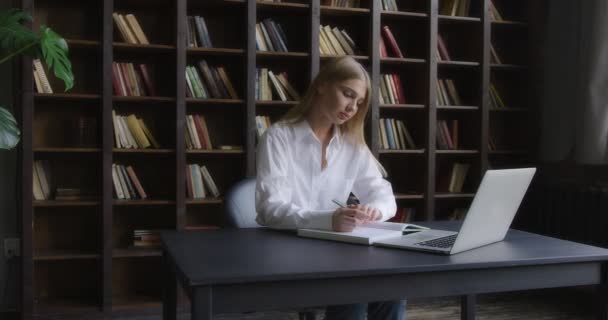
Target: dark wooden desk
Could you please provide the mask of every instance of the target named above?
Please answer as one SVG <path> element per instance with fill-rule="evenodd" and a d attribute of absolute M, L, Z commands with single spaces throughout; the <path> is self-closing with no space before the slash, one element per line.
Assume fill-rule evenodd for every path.
<path fill-rule="evenodd" d="M 261 229 L 241 229 L 198 232 L 164 232 L 162 236 L 166 269 L 163 314 L 165 320 L 176 320 L 176 278 L 182 284 L 191 300 L 191 315 L 194 320 L 212 319 L 215 314 L 233 312 L 254 311 L 399 299 L 409 297 L 462 296 L 462 319 L 474 319 L 475 294 L 542 288 L 593 285 L 597 287 L 597 319 L 607 320 L 608 287 L 607 282 L 608 250 L 519 231 L 511 230 L 504 241 L 451 256 L 445 256 L 394 249 L 349 244 L 329 241 L 300 238 L 293 233 Z M 429 225 L 436 228 L 453 229 L 458 225 L 438 222 Z"/>

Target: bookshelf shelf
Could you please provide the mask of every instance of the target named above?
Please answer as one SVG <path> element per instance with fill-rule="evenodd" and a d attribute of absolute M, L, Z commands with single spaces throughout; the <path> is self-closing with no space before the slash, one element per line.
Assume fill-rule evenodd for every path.
<path fill-rule="evenodd" d="M 113 249 L 112 254 L 112 258 L 122 258 L 143 257 L 158 257 L 162 255 L 162 251 L 158 248 L 129 248 L 125 249 Z"/>
<path fill-rule="evenodd" d="M 34 261 L 45 261 L 68 260 L 79 260 L 100 259 L 101 255 L 97 253 L 80 250 L 36 250 L 34 253 Z"/>
<path fill-rule="evenodd" d="M 472 198 L 476 195 L 473 193 L 436 193 L 435 196 L 436 199 L 451 199 L 468 198 Z"/>
<path fill-rule="evenodd" d="M 53 100 L 57 101 L 66 100 L 70 101 L 87 100 L 97 100 L 101 99 L 101 95 L 97 94 L 88 94 L 58 93 L 48 94 L 38 93 L 34 93 L 33 96 L 36 100 Z"/>
<path fill-rule="evenodd" d="M 346 16 L 362 16 L 369 15 L 370 11 L 369 9 L 363 8 L 347 8 L 327 6 L 322 5 L 320 6 L 321 14 L 323 15 Z"/>
<path fill-rule="evenodd" d="M 406 110 L 411 109 L 415 109 L 417 110 L 426 108 L 426 105 L 420 104 L 381 104 L 380 103 L 379 108 L 384 109 L 392 109 L 397 110 L 402 109 Z"/>
<path fill-rule="evenodd" d="M 187 48 L 187 54 L 193 56 L 199 56 L 197 55 L 206 56 L 234 56 L 236 57 L 241 56 L 246 52 L 242 49 L 220 48 Z"/>
<path fill-rule="evenodd" d="M 223 204 L 224 200 L 223 198 L 207 198 L 203 199 L 187 199 L 186 202 L 187 205 L 212 205 Z"/>
<path fill-rule="evenodd" d="M 33 206 L 42 208 L 57 207 L 93 207 L 101 205 L 101 202 L 98 200 L 35 200 L 33 202 Z"/>
<path fill-rule="evenodd" d="M 176 201 L 164 200 L 120 200 L 114 199 L 113 201 L 113 205 L 116 206 L 165 206 L 174 205 Z"/>
<path fill-rule="evenodd" d="M 363 0 L 361 9 L 322 6 L 323 1 L 290 0 L 279 3 L 254 0 L 178 0 L 68 1 L 58 6 L 53 0 L 21 0 L 21 7 L 33 9 L 34 21 L 48 25 L 67 38 L 76 81 L 73 90 L 64 94 L 61 81 L 47 73 L 54 94 L 37 93 L 31 63 L 23 63 L 21 77 L 19 123 L 24 133 L 21 145 L 21 231 L 23 239 L 22 288 L 22 309 L 25 317 L 85 312 L 105 317 L 112 313 L 149 314 L 161 311 L 162 288 L 156 277 L 162 265 L 158 248 L 132 248 L 135 230 L 208 230 L 221 226 L 225 192 L 245 177 L 255 176 L 256 115 L 275 122 L 298 101 L 256 101 L 256 68 L 266 68 L 276 74 L 284 74 L 300 96 L 323 65 L 338 55 L 321 55 L 319 27 L 326 26 L 346 32 L 358 48 L 353 58 L 363 64 L 375 85 L 370 96 L 370 115 L 366 119 L 366 142 L 388 172 L 399 206 L 414 209 L 416 221 L 430 221 L 471 200 L 472 193 L 443 194 L 442 178 L 459 163 L 469 168 L 462 190 L 473 190 L 488 167 L 514 167 L 533 162 L 533 147 L 525 142 L 533 134 L 523 133 L 535 113 L 534 90 L 524 90 L 535 69 L 530 58 L 536 56 L 528 34 L 536 31 L 533 7 L 528 1 L 495 0 L 507 21 L 490 21 L 489 0 L 471 0 L 470 17 L 436 15 L 444 0 L 397 0 L 400 11 L 383 11 L 382 1 Z M 203 59 L 213 68 L 223 67 L 239 99 L 196 99 L 185 96 L 193 82 L 183 72 L 188 65 L 198 67 Z M 119 96 L 114 93 L 112 62 L 149 65 L 149 78 L 158 90 L 155 96 Z M 161 147 L 157 149 L 116 149 L 112 111 L 123 118 L 132 114 L 144 122 Z M 83 195 L 79 200 L 32 200 L 33 185 L 40 166 L 48 164 L 55 189 L 79 189 Z M 132 167 L 149 199 L 116 200 L 112 165 Z M 256 24 L 268 19 L 281 26 L 289 52 L 256 52 Z M 219 198 L 188 198 L 187 175 L 196 166 L 205 166 L 221 193 Z M 135 15 L 151 45 L 124 43 L 111 14 Z M 214 150 L 188 149 L 194 139 L 188 116 L 204 119 Z M 415 144 L 417 149 L 385 150 L 379 119 L 390 119 L 383 126 L 392 130 L 393 141 Z M 438 80 L 450 80 L 461 99 L 448 99 L 454 106 L 439 104 Z M 387 26 L 406 58 L 397 58 L 391 44 L 384 39 L 388 57 L 381 58 L 376 45 L 387 35 Z M 213 48 L 189 47 L 202 44 L 194 16 L 204 18 Z M 436 61 L 436 48 L 440 35 L 452 61 Z M 438 147 L 447 134 L 459 149 L 443 150 Z M 73 288 L 52 281 L 67 275 L 73 280 Z M 219 91 L 208 96 L 231 96 L 218 87 Z M 407 101 L 403 104 L 380 104 L 380 101 Z M 498 100 L 511 107 L 493 108 Z M 489 95 L 491 85 L 502 99 Z M 401 88 L 404 100 L 392 98 Z M 491 57 L 491 44 L 499 58 Z M 490 62 L 499 60 L 510 64 L 497 65 Z"/>
<path fill-rule="evenodd" d="M 98 153 L 102 151 L 102 149 L 100 148 L 74 148 L 64 147 L 60 148 L 56 147 L 40 147 L 33 149 L 33 152 L 38 153 Z"/>
<path fill-rule="evenodd" d="M 155 52 L 162 53 L 168 53 L 173 52 L 177 49 L 175 46 L 155 44 L 144 45 L 119 42 L 113 42 L 113 48 L 117 51 L 129 51 L 147 53 L 151 53 Z"/>
<path fill-rule="evenodd" d="M 394 195 L 397 200 L 420 200 L 424 199 L 424 194 L 407 194 L 397 193 Z"/>

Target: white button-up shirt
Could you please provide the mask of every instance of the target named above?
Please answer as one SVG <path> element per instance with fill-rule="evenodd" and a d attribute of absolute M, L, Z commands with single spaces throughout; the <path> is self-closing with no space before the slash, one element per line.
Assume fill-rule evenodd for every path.
<path fill-rule="evenodd" d="M 262 225 L 283 229 L 312 228 L 332 230 L 332 215 L 338 207 L 332 200 L 333 198 L 345 204 L 352 191 L 362 204 L 367 204 L 380 210 L 382 214 L 382 221 L 388 220 L 396 214 L 396 203 L 391 185 L 382 176 L 377 162 L 367 147 L 356 144 L 342 136 L 337 126 L 334 127 L 333 135 L 327 147 L 326 154 L 327 167 L 323 170 L 321 163 L 322 145 L 313 132 L 306 120 L 293 125 L 277 123 L 270 127 L 261 138 L 257 150 L 257 167 L 256 200 L 257 222 Z"/>

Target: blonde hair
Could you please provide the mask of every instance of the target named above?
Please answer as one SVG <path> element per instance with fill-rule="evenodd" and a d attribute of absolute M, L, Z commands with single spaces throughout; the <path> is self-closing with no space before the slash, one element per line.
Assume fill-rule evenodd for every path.
<path fill-rule="evenodd" d="M 364 124 L 366 115 L 369 110 L 371 89 L 371 82 L 368 74 L 361 64 L 348 55 L 340 58 L 333 59 L 325 64 L 313 81 L 299 104 L 288 111 L 280 120 L 290 124 L 297 123 L 304 120 L 307 114 L 312 108 L 318 93 L 318 88 L 324 84 L 332 84 L 355 79 L 364 81 L 366 85 L 366 92 L 365 97 L 359 106 L 356 114 L 348 121 L 339 126 L 342 135 L 349 138 L 354 142 L 360 145 L 366 146 L 364 132 Z"/>

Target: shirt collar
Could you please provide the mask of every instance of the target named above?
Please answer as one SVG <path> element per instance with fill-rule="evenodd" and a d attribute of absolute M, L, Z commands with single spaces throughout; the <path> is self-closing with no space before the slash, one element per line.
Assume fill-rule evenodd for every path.
<path fill-rule="evenodd" d="M 295 134 L 297 141 L 302 140 L 306 138 L 310 138 L 318 141 L 307 120 L 302 120 L 294 125 Z M 340 130 L 339 126 L 333 125 L 333 134 L 329 144 L 336 143 L 341 144 L 341 137 Z"/>

